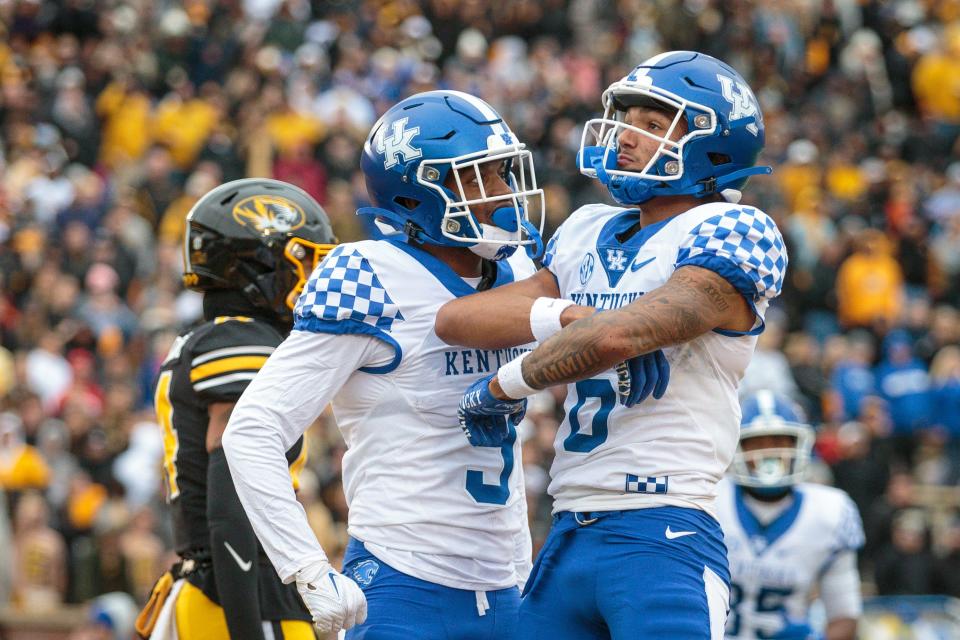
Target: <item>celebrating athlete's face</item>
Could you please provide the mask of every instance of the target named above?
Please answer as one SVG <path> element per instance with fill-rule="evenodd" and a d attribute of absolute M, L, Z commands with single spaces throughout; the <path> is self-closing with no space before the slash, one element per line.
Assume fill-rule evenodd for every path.
<path fill-rule="evenodd" d="M 499 196 L 509 194 L 512 190 L 508 183 L 508 164 L 506 160 L 495 160 L 478 164 L 476 169 L 469 167 L 460 169 L 459 173 L 464 199 L 469 201 L 485 197 Z M 470 205 L 470 210 L 480 223 L 490 224 L 492 214 L 498 208 L 509 203 L 501 200 L 493 203 L 487 202 Z M 445 186 L 457 194 L 459 189 L 452 169 L 445 180 Z"/>
<path fill-rule="evenodd" d="M 793 467 L 793 456 L 785 451 L 792 450 L 796 443 L 795 437 L 787 435 L 761 435 L 747 438 L 741 441 L 740 447 L 747 456 L 747 465 L 751 472 L 757 472 L 762 469 L 769 470 L 771 461 L 779 459 L 781 473 L 788 473 Z M 765 455 L 761 458 L 749 455 L 759 450 L 773 450 L 781 452 L 775 455 Z"/>
<path fill-rule="evenodd" d="M 660 142 L 629 129 L 621 129 L 618 139 L 619 143 L 617 159 L 618 169 L 628 171 L 642 171 L 657 151 Z M 671 113 L 647 107 L 634 106 L 628 109 L 624 118 L 625 123 L 659 137 L 665 137 L 675 117 L 675 112 Z M 669 136 L 670 140 L 677 141 L 687 133 L 687 123 L 682 117 Z"/>

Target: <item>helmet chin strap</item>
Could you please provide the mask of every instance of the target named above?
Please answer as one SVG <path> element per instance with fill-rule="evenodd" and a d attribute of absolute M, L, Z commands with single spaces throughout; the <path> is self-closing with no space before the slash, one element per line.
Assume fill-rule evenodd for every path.
<path fill-rule="evenodd" d="M 653 191 L 653 186 L 649 180 L 620 176 L 616 176 L 606 185 L 612 197 L 619 203 L 625 205 L 631 205 L 642 204 L 657 196 Z"/>
<path fill-rule="evenodd" d="M 432 244 L 445 244 L 428 235 L 422 228 L 392 211 L 376 207 L 362 207 L 356 210 L 356 215 L 372 217 L 382 232 L 384 226 L 391 228 L 404 234 L 410 241 L 418 244 L 422 244 L 428 240 Z"/>
<path fill-rule="evenodd" d="M 492 242 L 477 243 L 471 246 L 470 250 L 483 258 L 496 261 L 508 258 L 515 253 L 517 245 L 505 242 L 515 242 L 518 238 L 518 233 L 521 228 L 525 231 L 528 237 L 534 241 L 534 245 L 526 245 L 526 252 L 532 258 L 539 256 L 543 248 L 543 244 L 539 232 L 529 221 L 524 219 L 522 215 L 518 215 L 518 209 L 512 206 L 498 207 L 491 216 L 491 224 L 480 223 L 481 238 Z"/>
<path fill-rule="evenodd" d="M 538 229 L 528 220 L 522 218 L 521 225 L 526 232 L 528 237 L 534 241 L 534 244 L 524 246 L 528 257 L 532 260 L 536 259 L 543 255 L 544 247 L 542 237 Z"/>
<path fill-rule="evenodd" d="M 583 148 L 584 158 L 595 171 L 598 180 L 607 187 L 612 197 L 621 204 L 628 205 L 641 204 L 659 195 L 691 195 L 699 198 L 719 193 L 729 202 L 738 203 L 740 193 L 734 189 L 726 189 L 725 187 L 752 175 L 773 173 L 770 166 L 758 166 L 741 169 L 722 176 L 705 180 L 684 189 L 670 190 L 664 193 L 658 193 L 658 184 L 655 179 L 620 176 L 611 176 L 607 171 L 616 167 L 615 153 L 606 153 L 606 147 L 595 146 Z M 606 157 L 609 166 L 603 164 Z"/>
<path fill-rule="evenodd" d="M 647 180 L 635 178 L 627 178 L 623 176 L 611 176 L 607 170 L 616 168 L 616 154 L 607 152 L 606 147 L 596 146 L 583 148 L 583 158 L 578 158 L 578 165 L 585 159 L 595 171 L 597 178 L 608 190 L 611 195 L 618 203 L 626 205 L 641 204 L 656 196 L 652 191 L 652 183 Z M 604 165 L 605 158 L 609 166 Z"/>
<path fill-rule="evenodd" d="M 496 242 L 485 242 L 483 243 L 475 243 L 469 247 L 470 251 L 483 258 L 488 260 L 497 261 L 508 258 L 514 254 L 517 247 L 514 245 L 503 244 Z M 512 234 L 492 225 L 480 224 L 481 236 L 486 240 L 511 240 L 514 234 Z"/>

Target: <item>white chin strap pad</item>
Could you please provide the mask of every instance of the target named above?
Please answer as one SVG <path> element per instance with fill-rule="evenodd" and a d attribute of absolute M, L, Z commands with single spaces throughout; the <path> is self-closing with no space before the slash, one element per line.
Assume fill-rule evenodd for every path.
<path fill-rule="evenodd" d="M 738 204 L 742 197 L 742 192 L 738 190 L 732 189 L 723 189 L 720 193 L 726 202 L 733 204 Z"/>
<path fill-rule="evenodd" d="M 508 231 L 496 226 L 485 224 L 480 224 L 481 236 L 485 242 L 479 242 L 469 247 L 471 251 L 483 258 L 496 261 L 510 257 L 517 248 L 516 244 L 505 244 L 505 242 L 515 243 L 517 239 L 517 233 Z"/>

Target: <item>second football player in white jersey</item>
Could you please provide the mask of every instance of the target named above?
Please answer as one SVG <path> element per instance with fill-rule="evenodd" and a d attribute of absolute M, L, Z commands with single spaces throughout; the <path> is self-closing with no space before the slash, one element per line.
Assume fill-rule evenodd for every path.
<path fill-rule="evenodd" d="M 482 100 L 456 91 L 435 91 L 412 96 L 388 110 L 371 131 L 360 161 L 375 208 L 359 210 L 404 233 L 404 238 L 341 244 L 315 269 L 296 305 L 294 331 L 274 352 L 238 402 L 224 435 L 224 446 L 239 497 L 268 556 L 285 582 L 295 581 L 320 631 L 349 629 L 346 638 L 460 640 L 514 637 L 520 590 L 531 566 L 531 549 L 514 417 L 497 417 L 506 438 L 492 447 L 472 447 L 462 435 L 455 410 L 463 390 L 528 347 L 493 350 L 450 347 L 434 334 L 434 317 L 443 302 L 530 275 L 534 265 L 517 247 L 540 249 L 539 231 L 530 224 L 527 212 L 543 197 L 536 185 L 531 157 L 497 113 Z M 342 574 L 331 568 L 290 488 L 283 453 L 330 403 L 348 448 L 343 461 L 343 485 L 349 509 L 349 541 Z"/>
<path fill-rule="evenodd" d="M 581 172 L 599 179 L 625 208 L 592 204 L 572 213 L 549 242 L 542 271 L 523 282 L 446 304 L 437 319 L 438 334 L 447 341 L 491 348 L 539 339 L 539 348 L 503 366 L 493 378 L 474 385 L 461 403 L 462 420 L 471 431 L 483 428 L 475 418 L 496 413 L 496 404 L 560 383 L 567 384 L 566 417 L 557 435 L 549 491 L 554 498 L 554 526 L 534 566 L 521 606 L 519 636 L 524 639 L 653 638 L 719 640 L 723 634 L 729 591 L 729 576 L 722 532 L 716 518 L 716 487 L 733 457 L 739 429 L 738 382 L 753 352 L 768 302 L 779 294 L 788 260 L 776 223 L 757 208 L 738 204 L 739 190 L 749 175 L 770 171 L 754 165 L 764 140 L 763 120 L 756 100 L 743 78 L 727 64 L 700 53 L 667 52 L 644 62 L 603 94 L 604 117 L 587 123 L 579 158 Z M 643 363 L 633 381 L 646 377 L 645 389 L 657 389 L 653 399 L 634 406 L 618 405 L 616 363 L 630 359 Z"/>
<path fill-rule="evenodd" d="M 731 575 L 731 602 L 725 637 L 731 640 L 771 639 L 776 640 L 854 640 L 862 607 L 856 552 L 864 543 L 864 534 L 858 509 L 846 493 L 836 488 L 802 482 L 813 449 L 813 430 L 803 421 L 801 410 L 790 400 L 762 390 L 743 402 L 740 444 L 731 469 L 731 478 L 721 482 L 717 508 L 726 539 Z M 810 599 L 815 591 L 823 604 L 827 623 L 822 635 L 813 630 L 809 614 Z"/>

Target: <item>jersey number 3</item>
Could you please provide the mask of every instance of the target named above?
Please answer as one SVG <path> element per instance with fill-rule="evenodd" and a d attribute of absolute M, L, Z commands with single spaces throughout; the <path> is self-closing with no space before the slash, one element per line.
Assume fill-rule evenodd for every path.
<path fill-rule="evenodd" d="M 498 484 L 484 484 L 483 471 L 468 468 L 466 476 L 466 489 L 478 503 L 505 505 L 509 497 L 509 481 L 514 465 L 514 451 L 513 447 L 517 436 L 515 427 L 510 426 L 510 432 L 505 441 L 501 444 L 500 449 L 503 459 L 503 467 L 500 473 Z"/>

